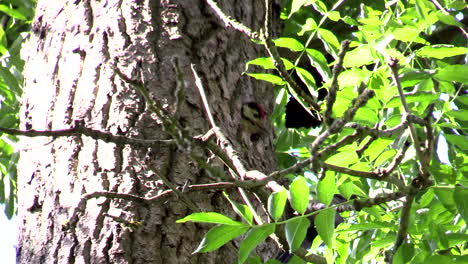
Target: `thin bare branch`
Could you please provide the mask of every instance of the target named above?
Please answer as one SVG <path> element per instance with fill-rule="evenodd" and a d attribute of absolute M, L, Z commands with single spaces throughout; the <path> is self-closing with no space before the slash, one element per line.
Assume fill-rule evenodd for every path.
<path fill-rule="evenodd" d="M 104 191 L 89 193 L 83 196 L 78 204 L 74 209 L 70 217 L 68 222 L 61 228 L 64 230 L 71 230 L 75 228 L 80 216 L 85 210 L 87 201 L 91 199 L 103 197 L 109 199 L 121 199 L 123 200 L 146 204 L 160 203 L 166 201 L 170 196 L 174 195 L 174 190 L 165 190 L 155 196 L 147 198 L 138 196 L 132 194 L 128 194 L 112 192 Z M 233 183 L 229 182 L 217 182 L 219 183 L 190 185 L 185 188 L 185 193 L 190 192 L 207 190 L 211 190 L 233 188 L 237 187 Z"/>
<path fill-rule="evenodd" d="M 426 179 L 429 175 L 428 165 L 421 149 L 421 145 L 415 128 L 412 122 L 409 122 L 410 135 L 414 145 L 418 159 L 420 167 L 420 176 Z M 398 75 L 398 59 L 392 59 L 389 64 L 388 64 L 391 70 L 393 79 L 397 87 L 403 107 L 405 111 L 406 115 L 411 115 L 411 111 L 406 101 L 406 97 L 404 95 L 403 89 L 400 82 Z"/>
<path fill-rule="evenodd" d="M 343 68 L 343 65 L 344 57 L 349 48 L 350 40 L 346 40 L 341 43 L 341 50 L 338 56 L 338 59 L 336 64 L 333 69 L 332 74 L 332 81 L 328 91 L 328 94 L 326 98 L 326 109 L 324 114 L 324 118 L 325 122 L 329 125 L 331 125 L 332 121 L 331 117 L 333 105 L 335 103 L 336 99 L 336 95 L 339 87 L 338 82 L 338 77 L 341 72 Z"/>
<path fill-rule="evenodd" d="M 75 122 L 75 124 L 72 128 L 68 129 L 56 130 L 49 131 L 31 130 L 26 130 L 28 131 L 0 127 L 0 133 L 6 133 L 12 135 L 31 137 L 51 137 L 55 138 L 59 137 L 80 136 L 84 135 L 97 140 L 101 140 L 107 143 L 113 143 L 121 146 L 126 144 L 138 147 L 145 147 L 147 148 L 161 146 L 162 144 L 167 145 L 174 145 L 176 141 L 172 140 L 153 140 L 143 139 L 129 138 L 124 136 L 114 135 L 110 133 L 100 131 L 85 127 L 82 122 Z"/>
<path fill-rule="evenodd" d="M 406 200 L 403 206 L 402 213 L 401 211 L 400 223 L 393 249 L 389 257 L 389 262 L 387 263 L 392 263 L 393 258 L 398 249 L 403 243 L 404 242 L 407 235 L 407 231 L 409 226 L 409 221 L 412 204 L 414 200 L 414 194 L 411 194 L 406 197 Z"/>
<path fill-rule="evenodd" d="M 260 35 L 258 32 L 255 32 L 251 30 L 251 29 L 227 15 L 219 8 L 215 1 L 211 0 L 205 0 L 219 18 L 224 22 L 226 26 L 231 27 L 236 30 L 244 34 L 248 37 L 252 39 L 259 39 Z"/>

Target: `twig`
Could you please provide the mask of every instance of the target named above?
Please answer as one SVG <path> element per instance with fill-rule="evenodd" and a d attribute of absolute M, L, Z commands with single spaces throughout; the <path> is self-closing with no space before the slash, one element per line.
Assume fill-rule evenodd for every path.
<path fill-rule="evenodd" d="M 328 91 L 328 94 L 326 100 L 326 109 L 324 114 L 324 118 L 325 122 L 329 125 L 331 125 L 332 121 L 331 115 L 333 106 L 336 100 L 336 95 L 339 87 L 338 86 L 338 77 L 341 72 L 343 68 L 343 65 L 344 57 L 346 53 L 349 49 L 350 41 L 346 40 L 342 42 L 341 46 L 341 50 L 338 56 L 338 60 L 336 65 L 333 67 L 332 76 L 332 81 Z"/>
<path fill-rule="evenodd" d="M 87 201 L 91 199 L 103 197 L 109 199 L 121 199 L 123 200 L 146 204 L 148 205 L 156 203 L 160 203 L 168 199 L 171 195 L 175 194 L 173 190 L 166 190 L 153 197 L 148 198 L 137 196 L 138 195 L 120 193 L 103 191 L 90 193 L 84 195 L 78 204 L 74 209 L 70 217 L 68 222 L 63 226 L 63 230 L 67 230 L 74 229 L 79 219 L 79 214 L 84 212 L 86 205 Z M 217 182 L 219 183 L 190 185 L 186 187 L 186 192 L 220 189 L 232 188 L 236 187 L 233 183 L 229 182 Z"/>
<path fill-rule="evenodd" d="M 384 173 L 389 174 L 393 172 L 401 163 L 404 157 L 406 152 L 409 148 L 410 144 L 409 142 L 405 142 L 403 146 L 395 156 L 393 160 L 384 171 Z"/>
<path fill-rule="evenodd" d="M 164 144 L 171 145 L 175 144 L 175 140 L 153 140 L 141 139 L 129 138 L 124 136 L 114 135 L 110 133 L 100 131 L 85 127 L 82 122 L 76 121 L 74 126 L 72 128 L 68 129 L 45 131 L 35 130 L 27 130 L 27 131 L 8 128 L 0 127 L 0 133 L 6 133 L 12 135 L 24 136 L 31 137 L 38 137 L 42 136 L 47 137 L 55 137 L 82 136 L 82 135 L 90 137 L 96 140 L 101 140 L 107 143 L 113 143 L 121 146 L 126 144 L 134 146 L 145 147 L 153 147 L 160 146 L 160 144 Z"/>
<path fill-rule="evenodd" d="M 203 85 L 201 80 L 197 73 L 194 63 L 191 66 L 196 82 L 195 82 L 198 89 L 206 112 L 209 120 L 212 127 L 211 130 L 216 136 L 221 149 L 224 150 L 227 155 L 230 159 L 231 163 L 234 167 L 231 174 L 235 181 L 238 177 L 242 181 L 246 175 L 247 171 L 244 166 L 231 143 L 229 141 L 224 135 L 221 131 L 219 127 L 217 127 L 211 114 L 210 108 L 205 94 Z M 237 187 L 239 192 L 244 201 L 250 209 L 257 223 L 261 225 L 263 222 L 250 201 L 245 191 L 241 187 Z"/>
<path fill-rule="evenodd" d="M 335 153 L 338 149 L 355 141 L 360 137 L 362 136 L 362 135 L 356 132 L 352 134 L 345 136 L 339 140 L 339 141 L 329 145 L 317 153 L 316 156 L 322 159 L 323 160 L 327 159 L 331 154 Z"/>
<path fill-rule="evenodd" d="M 177 120 L 174 120 L 158 101 L 152 100 L 142 81 L 134 80 L 123 74 L 117 66 L 114 66 L 114 71 L 122 80 L 131 85 L 135 87 L 143 96 L 150 110 L 157 115 L 157 116 L 161 121 L 164 130 L 173 137 L 176 142 L 178 146 L 184 149 L 188 149 L 190 145 L 189 138 L 186 131 L 182 128 L 180 126 Z"/>
<path fill-rule="evenodd" d="M 220 19 L 224 22 L 226 26 L 229 26 L 238 31 L 244 34 L 248 37 L 252 39 L 259 39 L 260 35 L 258 32 L 254 32 L 249 28 L 241 23 L 240 23 L 228 16 L 224 14 L 224 13 L 213 0 L 206 0 L 206 1 Z"/>
<path fill-rule="evenodd" d="M 366 90 L 359 94 L 358 97 L 353 100 L 352 105 L 343 115 L 343 119 L 348 122 L 352 120 L 354 117 L 359 108 L 360 108 L 366 105 L 369 100 L 375 96 L 375 92 L 372 90 Z"/>
<path fill-rule="evenodd" d="M 170 189 L 171 189 L 174 194 L 184 202 L 187 206 L 189 208 L 194 212 L 201 212 L 200 208 L 196 205 L 194 203 L 191 199 L 186 196 L 187 195 L 176 188 L 178 187 L 171 182 L 166 178 L 166 177 L 161 174 L 157 172 L 155 168 L 153 168 L 153 171 L 157 177 L 161 179 L 164 184 Z"/>
<path fill-rule="evenodd" d="M 412 204 L 414 200 L 414 194 L 411 194 L 406 197 L 406 201 L 403 206 L 402 213 L 401 211 L 400 223 L 395 242 L 392 252 L 389 258 L 389 262 L 387 263 L 392 263 L 393 258 L 396 253 L 398 249 L 404 241 L 407 235 L 407 231 L 409 226 L 409 220 L 411 209 Z"/>
<path fill-rule="evenodd" d="M 191 69 L 193 73 L 195 78 L 195 82 L 196 86 L 198 89 L 203 105 L 206 112 L 207 117 L 210 123 L 212 128 L 216 128 L 217 126 L 215 123 L 214 119 L 209 106 L 206 95 L 203 88 L 203 85 L 199 76 L 198 75 L 194 64 L 191 64 Z"/>
<path fill-rule="evenodd" d="M 428 165 L 425 161 L 424 155 L 421 150 L 421 146 L 417 135 L 416 130 L 412 122 L 409 122 L 410 135 L 412 139 L 416 153 L 419 161 L 421 176 L 426 180 L 429 175 L 428 169 Z M 406 101 L 401 84 L 399 80 L 398 73 L 398 59 L 392 59 L 389 64 L 388 64 L 391 70 L 393 79 L 397 87 L 404 110 L 406 115 L 410 115 L 411 111 Z"/>
<path fill-rule="evenodd" d="M 312 96 L 307 93 L 298 85 L 287 71 L 283 63 L 274 43 L 272 39 L 264 39 L 265 47 L 267 51 L 273 60 L 274 61 L 274 65 L 279 74 L 287 83 L 289 88 L 291 88 L 293 92 L 290 93 L 300 102 L 301 97 L 304 101 L 306 103 L 314 109 L 311 110 L 315 111 L 315 115 L 319 115 L 320 106 L 317 103 Z M 305 106 L 305 110 L 311 114 L 313 113 Z M 294 96 L 295 92 L 298 96 Z"/>
<path fill-rule="evenodd" d="M 450 13 L 448 13 L 440 3 L 436 0 L 431 0 L 438 9 L 445 15 L 450 15 Z M 465 36 L 465 38 L 468 38 L 468 34 L 463 27 L 459 26 L 457 26 L 458 30 L 459 28 L 460 30 Z"/>
<path fill-rule="evenodd" d="M 230 160 L 233 167 L 230 167 L 241 180 L 244 178 L 247 171 L 245 168 L 233 146 L 216 125 L 209 106 L 208 101 L 205 94 L 203 85 L 199 76 L 195 68 L 195 64 L 190 64 L 196 81 L 195 82 L 201 97 L 205 111 L 206 111 L 207 117 L 210 122 L 212 128 L 210 130 L 216 137 L 219 142 L 220 147 L 226 154 Z"/>
<path fill-rule="evenodd" d="M 311 33 L 304 46 L 307 48 L 313 40 L 316 40 L 316 34 L 321 27 L 328 17 L 329 16 L 323 16 L 320 20 L 315 30 Z M 329 11 L 329 13 L 336 10 L 339 6 L 345 2 L 347 0 L 339 0 L 335 2 L 335 3 Z M 301 60 L 302 56 L 306 53 L 306 49 L 304 49 L 299 55 L 297 59 L 296 60 L 294 65 L 297 66 Z"/>
<path fill-rule="evenodd" d="M 426 126 L 427 122 L 415 116 L 411 115 L 406 115 L 401 122 L 397 125 L 391 128 L 385 130 L 381 130 L 367 127 L 353 122 L 346 124 L 345 127 L 351 128 L 355 129 L 358 133 L 380 138 L 391 138 L 396 136 L 400 134 L 408 127 L 410 122 L 411 122 Z"/>
<path fill-rule="evenodd" d="M 171 61 L 173 65 L 174 71 L 175 69 L 176 89 L 174 89 L 174 99 L 175 99 L 174 103 L 175 107 L 174 118 L 177 119 L 179 118 L 181 107 L 182 105 L 185 101 L 185 93 L 186 89 L 185 84 L 184 75 L 180 67 L 179 58 L 176 56 L 174 56 Z"/>
<path fill-rule="evenodd" d="M 268 8 L 269 4 L 268 2 L 267 5 L 265 17 L 265 25 L 268 29 L 263 30 L 265 31 L 263 35 L 257 32 L 254 32 L 246 26 L 239 22 L 226 15 L 217 5 L 214 1 L 210 0 L 206 0 L 207 2 L 219 18 L 227 25 L 240 32 L 245 34 L 248 37 L 252 39 L 260 39 L 265 43 L 265 47 L 272 58 L 274 62 L 274 66 L 280 75 L 298 96 L 304 99 L 304 101 L 312 107 L 314 111 L 319 111 L 320 107 L 310 95 L 303 91 L 291 77 L 287 71 L 282 61 L 274 44 L 269 35 L 269 17 L 270 8 Z M 312 112 L 305 106 L 305 110 L 312 114 Z"/>
<path fill-rule="evenodd" d="M 400 191 L 408 192 L 409 190 L 403 181 L 398 178 L 391 176 L 387 172 L 383 171 L 372 172 L 360 171 L 347 168 L 323 162 L 319 162 L 322 168 L 325 168 L 337 172 L 343 173 L 362 178 L 373 179 L 387 182 L 393 184 L 398 187 Z"/>

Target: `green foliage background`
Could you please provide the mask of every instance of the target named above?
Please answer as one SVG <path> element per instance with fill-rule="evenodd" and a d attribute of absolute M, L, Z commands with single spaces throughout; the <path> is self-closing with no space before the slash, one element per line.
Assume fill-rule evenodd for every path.
<path fill-rule="evenodd" d="M 0 127 L 13 128 L 18 128 L 19 99 L 21 95 L 23 80 L 22 74 L 24 63 L 20 56 L 21 46 L 25 39 L 27 38 L 34 12 L 35 1 L 27 0 L 8 0 L 0 2 L 0 109 Z M 14 149 L 18 138 L 3 133 L 0 138 L 0 203 L 5 203 L 5 214 L 9 219 L 15 214 L 16 196 L 16 163 L 18 159 L 17 149 Z"/>

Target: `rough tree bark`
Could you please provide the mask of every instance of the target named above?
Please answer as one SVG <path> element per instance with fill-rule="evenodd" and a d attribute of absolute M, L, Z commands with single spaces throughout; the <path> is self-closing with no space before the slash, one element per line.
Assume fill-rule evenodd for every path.
<path fill-rule="evenodd" d="M 267 113 L 271 113 L 273 100 L 272 88 L 241 75 L 246 61 L 261 55 L 262 47 L 255 45 L 242 34 L 225 28 L 204 1 L 111 1 L 61 1 L 39 0 L 30 39 L 25 48 L 25 86 L 20 117 L 22 129 L 58 130 L 72 127 L 77 120 L 89 128 L 138 139 L 170 139 L 169 135 L 161 129 L 161 121 L 147 109 L 147 103 L 135 88 L 123 81 L 111 67 L 115 63 L 127 76 L 144 81 L 154 99 L 164 104 L 165 109 L 172 114 L 176 112 L 174 92 L 177 86 L 173 60 L 178 57 L 186 85 L 186 91 L 178 112 L 178 120 L 194 135 L 203 134 L 209 129 L 190 68 L 190 63 L 195 63 L 207 89 L 207 95 L 217 123 L 225 132 L 247 163 L 247 167 L 268 172 L 274 170 L 275 163 L 272 145 L 272 134 L 252 139 L 240 136 L 240 107 L 247 101 L 261 102 Z M 176 185 L 213 182 L 212 178 L 188 158 L 188 151 L 165 145 L 152 149 L 107 143 L 84 136 L 71 137 L 23 139 L 24 147 L 19 164 L 18 188 L 20 225 L 20 238 L 17 263 L 233 263 L 236 257 L 232 246 L 207 254 L 192 254 L 208 227 L 194 224 L 176 224 L 175 221 L 191 212 L 181 201 L 174 197 L 162 204 L 145 205 L 120 199 L 99 198 L 90 200 L 73 233 L 61 230 L 84 194 L 99 191 L 110 191 L 150 197 L 167 188 L 156 175 L 155 171 L 166 176 Z M 228 14 L 256 30 L 263 26 L 264 1 L 221 1 L 220 6 Z M 203 211 L 227 211 L 226 203 L 219 190 L 192 193 L 188 194 Z M 141 227 L 134 229 L 127 228 L 107 215 L 144 223 Z M 208 159 L 210 153 L 202 149 L 196 149 Z M 275 254 L 270 250 L 265 250 L 264 254 Z"/>

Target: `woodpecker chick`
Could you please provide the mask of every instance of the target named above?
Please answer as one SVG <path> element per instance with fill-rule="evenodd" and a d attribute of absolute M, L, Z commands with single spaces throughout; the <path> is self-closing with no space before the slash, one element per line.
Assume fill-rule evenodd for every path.
<path fill-rule="evenodd" d="M 267 129 L 266 129 L 264 124 L 266 117 L 265 113 L 261 105 L 257 103 L 253 102 L 249 102 L 251 103 L 247 103 L 242 106 L 242 122 L 244 127 L 243 129 L 248 132 L 251 133 L 260 133 L 267 132 Z"/>

